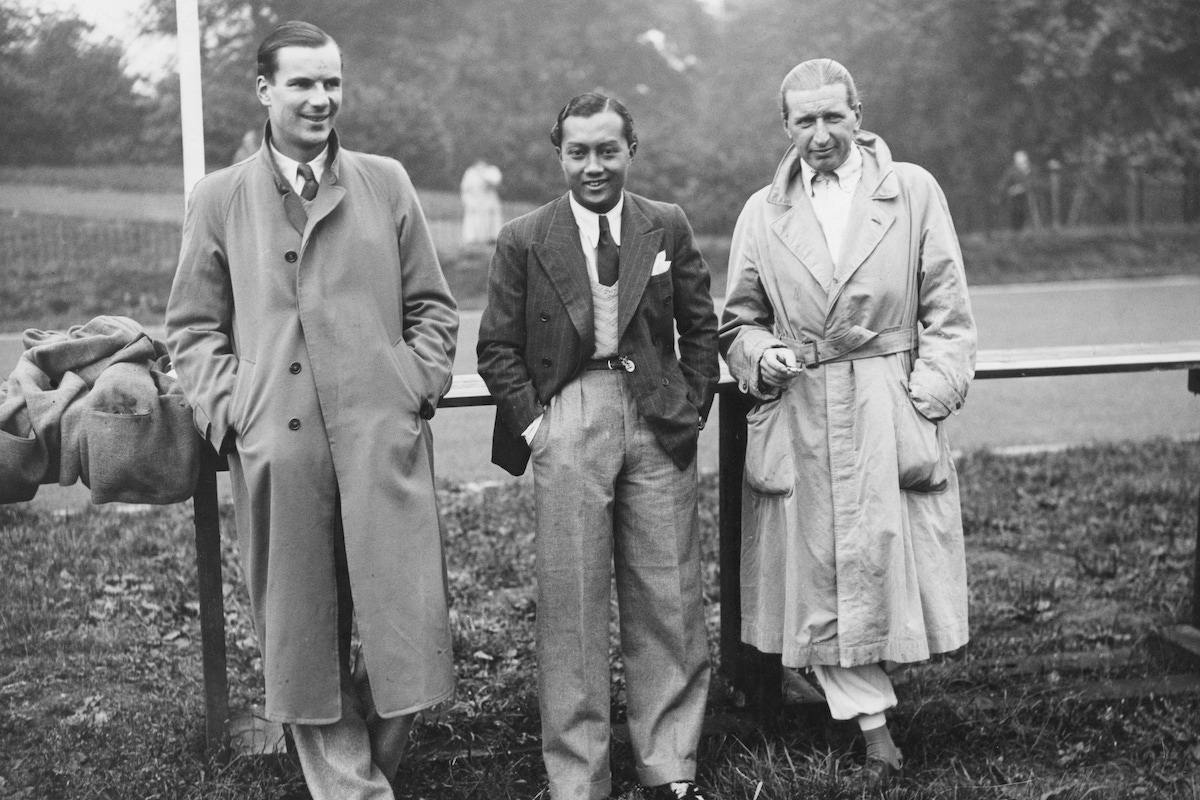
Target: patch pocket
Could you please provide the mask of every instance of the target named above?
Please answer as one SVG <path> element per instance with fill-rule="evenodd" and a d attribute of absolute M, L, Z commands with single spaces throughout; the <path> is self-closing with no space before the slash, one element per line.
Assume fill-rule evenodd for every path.
<path fill-rule="evenodd" d="M 895 418 L 897 461 L 899 480 L 899 488 L 903 491 L 929 493 L 944 490 L 948 483 L 948 467 L 942 457 L 940 424 L 932 421 L 922 415 L 905 395 L 906 402 L 897 405 Z"/>
<path fill-rule="evenodd" d="M 758 404 L 747 416 L 747 436 L 745 470 L 746 480 L 752 490 L 760 495 L 775 496 L 788 496 L 793 492 L 795 480 L 793 447 L 788 411 L 781 399 Z"/>

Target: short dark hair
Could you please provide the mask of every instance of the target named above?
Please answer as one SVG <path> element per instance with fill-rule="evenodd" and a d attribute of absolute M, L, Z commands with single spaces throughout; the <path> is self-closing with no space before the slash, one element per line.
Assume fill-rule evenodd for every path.
<path fill-rule="evenodd" d="M 565 119 L 572 116 L 587 117 L 610 110 L 618 114 L 623 121 L 623 134 L 628 146 L 632 149 L 636 147 L 637 141 L 632 115 L 623 103 L 616 99 L 598 92 L 589 92 L 577 96 L 571 100 L 560 110 L 550 135 L 551 141 L 556 149 L 561 148 L 562 138 L 562 127 Z"/>
<path fill-rule="evenodd" d="M 264 77 L 269 82 L 273 80 L 278 67 L 278 50 L 287 47 L 305 47 L 318 48 L 335 41 L 330 35 L 315 25 L 302 21 L 287 21 L 276 26 L 262 41 L 257 52 L 257 75 Z"/>

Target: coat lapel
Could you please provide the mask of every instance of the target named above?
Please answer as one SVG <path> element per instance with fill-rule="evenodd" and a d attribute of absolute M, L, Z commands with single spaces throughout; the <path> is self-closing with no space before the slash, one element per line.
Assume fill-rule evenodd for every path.
<path fill-rule="evenodd" d="M 584 342 L 590 342 L 594 339 L 592 297 L 586 263 L 581 247 L 579 231 L 572 214 L 568 198 L 565 194 L 556 204 L 554 215 L 544 240 L 533 243 L 532 248 L 544 272 L 557 292 L 573 324 Z"/>
<path fill-rule="evenodd" d="M 618 291 L 618 341 L 621 339 L 639 304 L 651 273 L 655 256 L 663 245 L 663 230 L 654 223 L 627 192 L 622 215 Z"/>
<path fill-rule="evenodd" d="M 846 230 L 843 253 L 834 273 L 834 285 L 838 288 L 829 299 L 830 310 L 841 289 L 877 246 L 896 219 L 876 201 L 894 198 L 899 191 L 895 176 L 890 170 L 881 175 L 879 167 L 874 158 L 863 157 L 863 173 L 853 198 Z"/>
<path fill-rule="evenodd" d="M 793 146 L 789 148 L 778 168 L 767 198 L 770 203 L 790 207 L 772 221 L 771 226 L 774 232 L 791 253 L 798 259 L 812 277 L 817 290 L 825 294 L 819 275 L 833 273 L 832 258 L 827 247 L 822 229 L 804 189 L 802 180 L 793 180 L 801 171 L 798 153 Z"/>

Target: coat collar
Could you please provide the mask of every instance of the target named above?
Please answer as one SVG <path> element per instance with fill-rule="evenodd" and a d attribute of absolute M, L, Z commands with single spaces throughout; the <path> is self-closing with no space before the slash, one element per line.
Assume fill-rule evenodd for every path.
<path fill-rule="evenodd" d="M 875 248 L 895 219 L 880 201 L 892 200 L 899 195 L 899 184 L 894 172 L 890 151 L 882 138 L 865 131 L 858 131 L 856 145 L 863 157 L 862 175 L 852 200 L 846 231 L 846 240 L 839 263 L 832 265 L 833 282 L 827 300 L 827 308 L 831 310 L 845 283 Z M 784 207 L 770 224 L 774 232 L 814 278 L 821 272 L 828 274 L 831 257 L 821 228 L 800 178 L 802 161 L 794 145 L 788 148 L 768 189 L 767 202 Z M 823 262 L 826 269 L 819 269 Z"/>
<path fill-rule="evenodd" d="M 570 206 L 569 194 L 563 194 L 550 208 L 552 219 L 543 242 L 534 242 L 533 249 L 550 281 L 554 286 L 582 340 L 586 353 L 595 341 L 591 284 L 581 243 L 579 230 Z M 618 289 L 618 337 L 622 335 L 629 324 L 644 292 L 653 266 L 654 257 L 662 245 L 663 231 L 645 211 L 637 196 L 625 191 L 621 221 L 620 274 Z"/>
<path fill-rule="evenodd" d="M 339 139 L 336 131 L 330 132 L 329 149 L 326 167 L 322 176 L 318 193 L 309 210 L 305 210 L 303 203 L 293 190 L 290 180 L 283 175 L 270 151 L 272 133 L 269 120 L 265 126 L 259 153 L 259 161 L 270 173 L 277 191 L 282 196 L 289 222 L 302 236 L 301 252 L 306 245 L 315 226 L 340 204 L 346 193 L 341 177 L 341 152 Z"/>
<path fill-rule="evenodd" d="M 895 176 L 890 149 L 879 136 L 861 129 L 856 135 L 855 142 L 863 157 L 863 170 L 859 185 L 866 188 L 868 196 L 872 199 L 890 199 L 897 196 L 899 188 Z M 767 201 L 776 204 L 794 206 L 798 199 L 804 195 L 802 181 L 793 180 L 801 170 L 802 161 L 795 145 L 790 145 L 778 166 L 768 192 Z"/>

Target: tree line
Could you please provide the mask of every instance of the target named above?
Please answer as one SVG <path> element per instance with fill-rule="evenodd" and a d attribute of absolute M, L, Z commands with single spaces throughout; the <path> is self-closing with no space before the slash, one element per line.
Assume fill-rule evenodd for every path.
<path fill-rule="evenodd" d="M 708 14 L 695 0 L 456 0 L 344 0 L 201 0 L 207 159 L 212 168 L 228 163 L 246 130 L 259 128 L 264 116 L 253 95 L 254 49 L 266 31 L 282 19 L 309 19 L 336 37 L 346 54 L 347 89 L 341 130 L 348 146 L 397 156 L 421 187 L 453 189 L 467 165 L 482 157 L 503 169 L 505 198 L 543 201 L 563 190 L 548 133 L 559 107 L 577 93 L 597 88 L 622 98 L 634 114 L 641 142 L 631 175 L 631 189 L 682 203 L 699 230 L 726 233 L 746 197 L 768 181 L 786 145 L 777 102 L 778 84 L 789 68 L 807 57 L 830 56 L 846 64 L 856 77 L 865 105 L 864 127 L 885 137 L 897 158 L 923 164 L 942 182 L 960 226 L 979 229 L 993 215 L 997 184 L 1015 149 L 1025 149 L 1037 165 L 1055 160 L 1084 182 L 1135 168 L 1196 177 L 1200 160 L 1200 3 L 1184 0 L 726 0 L 724 16 Z M 69 16 L 42 17 L 0 6 L 0 91 L 10 106 L 0 125 L 0 163 L 95 163 L 131 159 L 167 163 L 180 159 L 179 92 L 175 76 L 162 76 L 147 95 L 122 71 L 120 46 L 88 39 L 86 24 Z M 147 30 L 174 33 L 174 0 L 146 0 Z"/>

